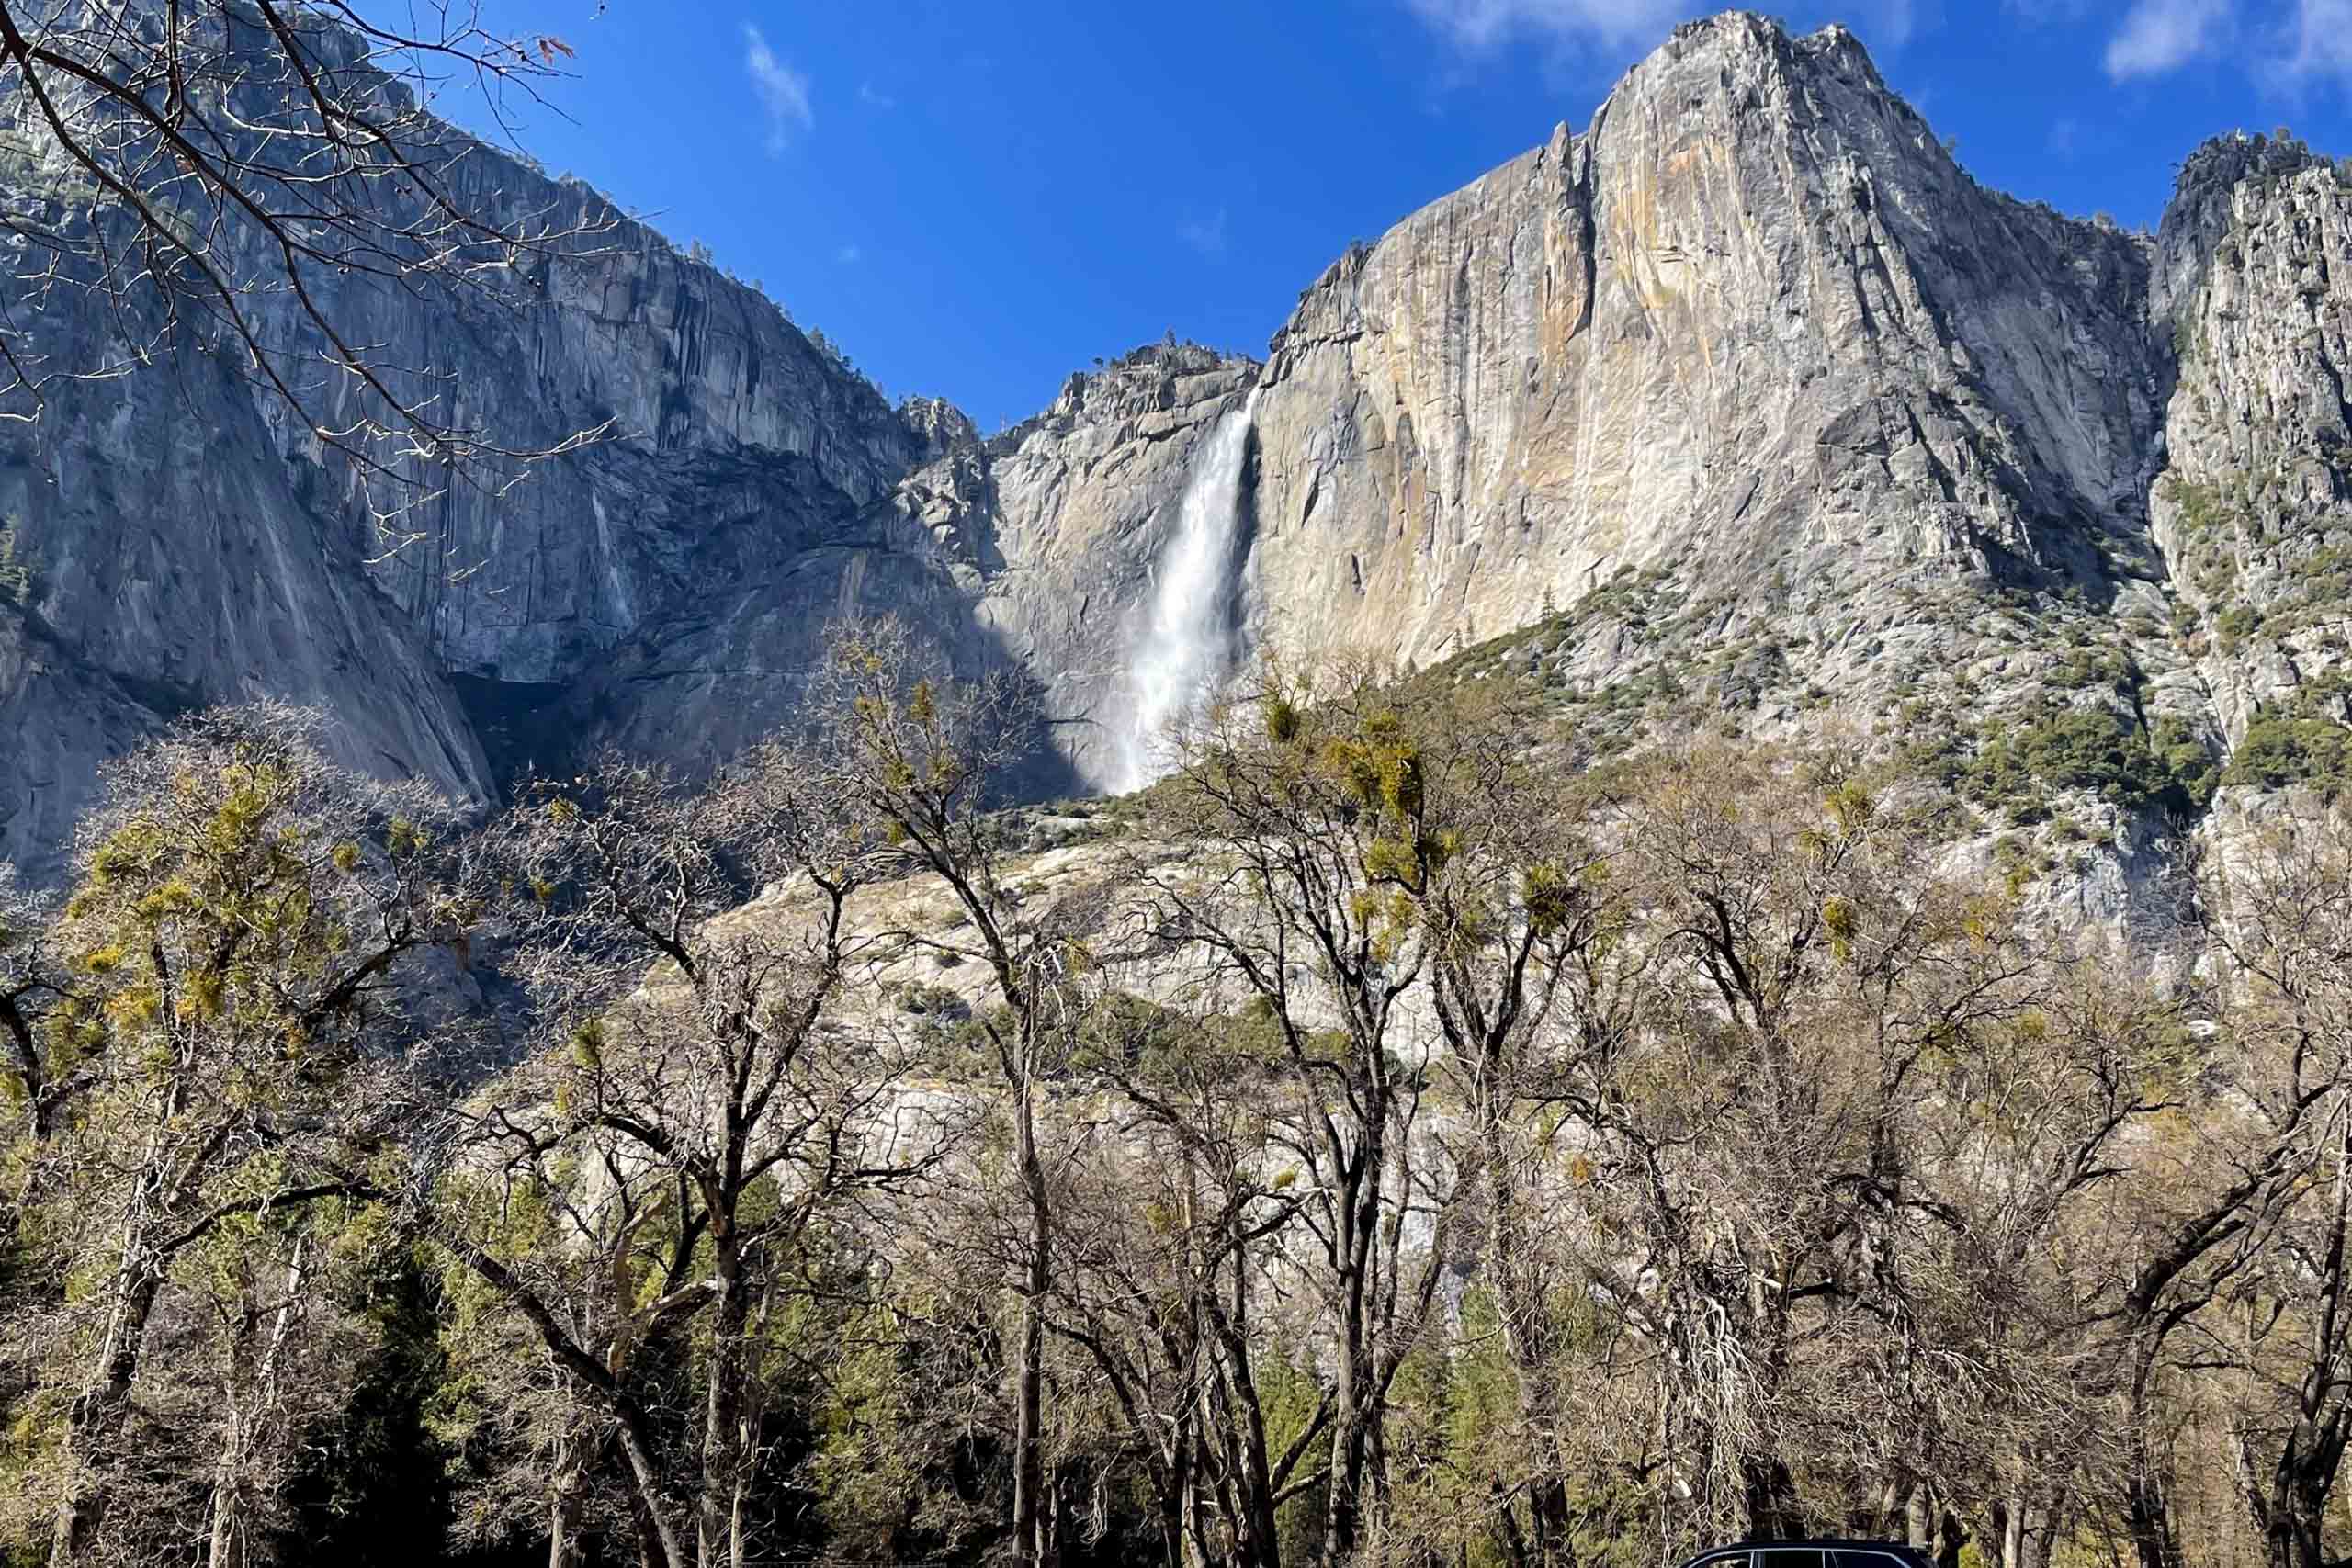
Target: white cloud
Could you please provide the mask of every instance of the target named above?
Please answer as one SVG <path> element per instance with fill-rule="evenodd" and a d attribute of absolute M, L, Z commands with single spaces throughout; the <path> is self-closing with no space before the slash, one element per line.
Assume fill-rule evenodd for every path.
<path fill-rule="evenodd" d="M 1205 220 L 1192 219 L 1181 224 L 1178 230 L 1179 236 L 1190 246 L 1205 256 L 1218 257 L 1226 254 L 1227 211 L 1221 206 L 1213 217 Z"/>
<path fill-rule="evenodd" d="M 2172 72 L 2219 48 L 2230 32 L 2230 0 L 2137 0 L 2109 43 L 2104 62 L 2109 78 L 2118 82 Z"/>
<path fill-rule="evenodd" d="M 861 102 L 872 107 L 886 111 L 898 107 L 899 100 L 895 96 L 878 89 L 869 81 L 861 84 L 858 96 Z"/>
<path fill-rule="evenodd" d="M 790 68 L 777 58 L 757 27 L 746 24 L 745 66 L 765 112 L 768 124 L 767 149 L 771 156 L 783 153 L 794 131 L 813 129 L 809 77 Z"/>
<path fill-rule="evenodd" d="M 1597 46 L 1609 51 L 1647 50 L 1664 42 L 1668 30 L 1679 22 L 1719 13 L 1723 0 L 1403 0 L 1407 9 L 1470 54 L 1484 54 L 1520 39 L 1547 40 L 1566 51 L 1580 46 Z M 1848 0 L 1841 9 L 1867 47 L 1888 52 L 1901 49 L 1923 26 L 1932 26 L 1940 17 L 1940 0 Z"/>
<path fill-rule="evenodd" d="M 839 248 L 835 254 L 835 259 L 838 264 L 844 265 L 856 265 L 862 258 L 862 249 L 854 244 L 847 244 Z"/>
<path fill-rule="evenodd" d="M 1594 39 L 1611 46 L 1661 42 L 1666 28 L 1692 10 L 1680 0 L 1406 0 L 1408 8 L 1430 26 L 1446 34 L 1467 51 L 1483 52 L 1521 35 L 1547 36 L 1562 40 Z"/>
<path fill-rule="evenodd" d="M 2352 0 L 2301 0 L 2287 31 L 2284 73 L 2298 83 L 2317 76 L 2333 76 L 2352 81 Z"/>

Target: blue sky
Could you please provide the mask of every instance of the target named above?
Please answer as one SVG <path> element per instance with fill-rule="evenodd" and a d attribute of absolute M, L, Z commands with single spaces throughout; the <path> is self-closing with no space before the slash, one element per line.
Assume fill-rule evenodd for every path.
<path fill-rule="evenodd" d="M 1042 408 L 1070 372 L 1166 333 L 1259 355 L 1303 290 L 1341 249 L 1544 139 L 1559 120 L 1581 129 L 1617 76 L 1682 20 L 1720 7 L 1646 0 L 482 0 L 486 21 L 503 33 L 552 33 L 575 49 L 574 73 L 523 126 L 522 143 L 553 170 L 579 175 L 746 279 L 759 279 L 804 327 L 821 327 L 892 394 L 946 395 L 989 431 Z M 1841 19 L 1984 182 L 2077 213 L 2154 224 L 2181 158 L 2210 133 L 2289 125 L 2321 150 L 2352 154 L 2352 0 L 1851 0 L 1776 12 L 1799 31 Z"/>

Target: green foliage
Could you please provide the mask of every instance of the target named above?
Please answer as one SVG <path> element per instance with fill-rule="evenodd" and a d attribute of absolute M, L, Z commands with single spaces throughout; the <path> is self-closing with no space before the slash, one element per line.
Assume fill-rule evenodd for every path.
<path fill-rule="evenodd" d="M 2265 714 L 2250 722 L 2220 782 L 2274 789 L 2300 784 L 2319 785 L 2334 792 L 2352 781 L 2352 729 L 2327 719 Z"/>
<path fill-rule="evenodd" d="M 1268 696 L 1263 705 L 1263 716 L 1268 738 L 1278 744 L 1288 744 L 1298 736 L 1302 720 L 1296 704 L 1278 694 Z"/>
<path fill-rule="evenodd" d="M 2042 713 L 2020 728 L 1996 722 L 1986 728 L 1974 758 L 1959 770 L 1957 781 L 1964 795 L 1978 804 L 2004 810 L 2012 823 L 2025 825 L 2046 819 L 2052 792 L 2087 792 L 2116 807 L 2135 809 L 2155 804 L 2184 810 L 2211 799 L 2210 760 L 2179 729 L 2164 733 L 2156 746 L 2130 719 L 2101 707 L 2069 707 Z"/>
<path fill-rule="evenodd" d="M 950 987 L 918 982 L 910 983 L 899 995 L 899 1006 L 900 1012 L 949 1024 L 960 1023 L 973 1018 L 973 1009 L 958 992 Z"/>
<path fill-rule="evenodd" d="M 2257 627 L 2267 628 L 2271 636 L 2281 638 L 2315 624 L 2335 620 L 2352 595 L 2352 548 L 2344 544 L 2305 540 L 2292 541 L 2278 558 L 2282 590 L 2262 606 L 2259 615 L 2242 622 L 2217 621 L 2217 629 L 2236 638 L 2248 635 Z"/>
<path fill-rule="evenodd" d="M 2201 811 L 2209 806 L 2220 782 L 2220 763 L 2210 748 L 2184 719 L 2169 716 L 2158 719 L 2148 741 L 2159 769 L 2170 778 L 2191 808 Z"/>
<path fill-rule="evenodd" d="M 1268 1452 L 1277 1454 L 1285 1450 L 1315 1418 L 1322 1389 L 1314 1372 L 1314 1355 L 1276 1342 L 1252 1354 L 1252 1369 L 1265 1420 Z M 1277 1516 L 1277 1533 L 1282 1561 L 1302 1563 L 1315 1559 L 1321 1546 L 1320 1529 L 1329 1483 L 1319 1483 L 1306 1489 L 1282 1506 Z"/>
<path fill-rule="evenodd" d="M 1077 1066 L 1129 1074 L 1145 1082 L 1167 1082 L 1203 1072 L 1223 1075 L 1251 1062 L 1270 1059 L 1262 1036 L 1244 1043 L 1242 1032 L 1204 1028 L 1188 1015 L 1129 992 L 1111 992 L 1090 1009 L 1083 1024 Z"/>
<path fill-rule="evenodd" d="M 2235 525 L 2246 499 L 2242 482 L 2235 492 L 2218 483 L 2188 479 L 2177 474 L 2168 474 L 2160 486 L 2162 495 L 2179 511 L 2185 530 L 2192 536 L 2216 532 Z"/>
<path fill-rule="evenodd" d="M 1521 899 L 1528 919 L 1539 934 L 1551 934 L 1564 929 L 1584 907 L 1586 890 L 1579 876 L 1546 862 L 1526 868 L 1521 880 Z"/>
<path fill-rule="evenodd" d="M 1644 569 L 1628 563 L 1565 612 L 1550 606 L 1548 590 L 1546 606 L 1539 622 L 1469 646 L 1430 668 L 1413 686 L 1448 686 L 1494 674 L 1508 666 L 1528 667 L 1523 661 L 1559 652 L 1579 629 L 1599 623 L 1615 623 L 1636 634 L 1676 619 L 1684 611 L 1684 593 L 1672 583 L 1678 562 L 1669 561 Z"/>
<path fill-rule="evenodd" d="M 2072 650 L 2052 677 L 2052 683 L 2066 690 L 2105 689 L 2127 696 L 2138 684 L 2139 673 L 2127 656 L 2115 652 L 2079 648 Z"/>
<path fill-rule="evenodd" d="M 887 1556 L 897 1547 L 924 1485 L 921 1463 L 898 1435 L 917 1423 L 918 1413 L 910 1404 L 906 1356 L 885 1309 L 865 1309 L 852 1313 L 840 1352 L 832 1359 L 825 1394 L 814 1414 L 818 1442 L 811 1467 L 824 1525 L 832 1541 L 865 1556 Z"/>
<path fill-rule="evenodd" d="M 450 1370 L 438 1333 L 439 1302 L 427 1271 L 409 1249 L 395 1247 L 359 1281 L 362 1294 L 352 1305 L 368 1325 L 370 1342 L 346 1408 L 304 1444 L 302 1466 L 291 1483 L 277 1561 L 330 1561 L 363 1568 L 390 1568 L 435 1561 L 446 1545 L 450 1520 L 449 1466 L 456 1459 L 426 1427 L 425 1412 Z"/>

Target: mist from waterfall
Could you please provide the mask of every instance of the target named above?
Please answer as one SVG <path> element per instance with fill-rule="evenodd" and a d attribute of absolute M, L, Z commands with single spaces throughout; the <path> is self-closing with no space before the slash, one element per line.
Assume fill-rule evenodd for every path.
<path fill-rule="evenodd" d="M 1253 388 L 1241 410 L 1225 414 L 1200 447 L 1182 499 L 1178 527 L 1155 567 L 1150 618 L 1130 663 L 1127 686 L 1131 704 L 1120 739 L 1116 788 L 1122 792 L 1143 788 L 1166 772 L 1165 739 L 1170 725 L 1211 693 L 1227 671 L 1236 628 L 1237 594 L 1233 576 L 1241 483 L 1258 391 Z"/>

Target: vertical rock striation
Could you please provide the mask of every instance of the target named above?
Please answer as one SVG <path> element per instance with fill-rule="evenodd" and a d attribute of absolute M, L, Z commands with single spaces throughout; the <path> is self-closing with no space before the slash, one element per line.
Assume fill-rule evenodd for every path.
<path fill-rule="evenodd" d="M 2016 561 L 2063 571 L 2088 567 L 2102 537 L 2144 532 L 2137 476 L 2162 409 L 2165 356 L 2141 320 L 2147 259 L 2129 236 L 2022 205 L 1976 186 L 1840 28 L 1796 39 L 1759 18 L 1738 14 L 1683 28 L 1612 93 L 1582 136 L 1561 128 L 1547 144 L 1423 210 L 1326 272 L 1274 341 L 1262 408 L 1259 571 L 1268 627 L 1294 639 L 1346 639 L 1356 627 L 1396 627 L 1395 653 L 1423 663 L 1574 603 L 1622 570 L 1672 565 L 1686 597 L 1724 599 L 1734 619 L 1757 615 L 1754 589 L 1779 571 L 1794 584 L 1798 611 L 1841 638 L 1867 629 L 1894 585 L 1981 581 Z"/>
<path fill-rule="evenodd" d="M 525 446 L 608 423 L 616 435 L 504 493 L 452 486 L 391 552 L 329 453 L 200 353 L 137 378 L 69 387 L 40 424 L 0 428 L 0 526 L 14 522 L 27 591 L 0 593 L 0 715 L 22 739 L 0 777 L 0 854 L 51 866 L 96 765 L 181 707 L 274 693 L 332 709 L 351 760 L 486 800 L 516 768 L 606 741 L 702 770 L 786 715 L 829 619 L 852 611 L 900 612 L 965 670 L 1010 662 L 1035 680 L 1058 723 L 1039 792 L 1114 784 L 1153 583 L 1219 423 L 1253 406 L 1236 475 L 1232 600 L 1250 639 L 1537 670 L 1596 745 L 1676 726 L 1771 735 L 1842 720 L 1963 776 L 2003 741 L 2065 718 L 2227 761 L 2279 743 L 2280 724 L 2342 726 L 2352 537 L 2344 371 L 2352 350 L 2352 197 L 2337 167 L 2296 144 L 2233 137 L 2192 155 L 2155 237 L 2021 203 L 1977 186 L 1841 28 L 1803 38 L 1736 12 L 1678 29 L 1592 117 L 1342 256 L 1305 291 L 1263 362 L 1170 341 L 1074 375 L 1046 411 L 992 438 L 942 401 L 897 406 L 759 294 L 627 222 L 585 254 L 532 260 L 490 291 L 419 294 L 338 277 L 327 308 Z M 2093 831 L 2111 907 L 2173 826 L 2145 791 L 2109 789 Z M 594 193 L 489 152 L 469 163 L 468 199 L 514 212 L 588 213 Z M 45 321 L 57 355 L 95 355 L 108 327 L 100 303 L 60 301 Z M 13 141 L 0 200 L 55 200 L 21 168 Z M 301 345 L 291 313 L 265 328 Z"/>
<path fill-rule="evenodd" d="M 2344 169 L 2295 142 L 2234 137 L 2203 146 L 2185 163 L 2157 239 L 2150 315 L 2176 348 L 2179 371 L 2163 429 L 2165 470 L 2152 492 L 2155 534 L 2171 566 L 2180 641 L 2190 654 L 2215 729 L 2236 746 L 2261 715 L 2338 723 L 2349 716 L 2343 670 L 2352 625 L 2352 412 L 2346 407 L 2346 375 L 2352 367 L 2352 186 Z"/>

